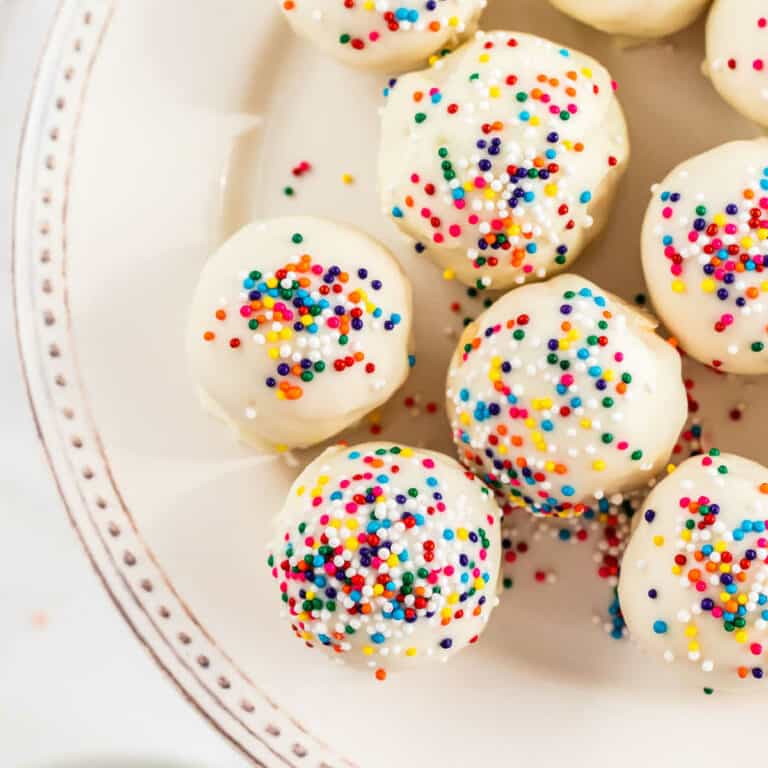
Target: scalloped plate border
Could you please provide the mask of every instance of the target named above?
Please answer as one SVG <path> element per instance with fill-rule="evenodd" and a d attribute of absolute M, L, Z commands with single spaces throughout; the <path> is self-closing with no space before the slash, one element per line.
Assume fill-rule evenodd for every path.
<path fill-rule="evenodd" d="M 217 644 L 186 605 L 141 536 L 113 478 L 90 408 L 78 367 L 70 319 L 67 285 L 67 209 L 70 174 L 77 150 L 77 131 L 91 72 L 115 11 L 116 0 L 61 0 L 39 62 L 19 148 L 14 199 L 11 256 L 12 291 L 18 346 L 26 389 L 39 438 L 69 519 L 104 587 L 141 643 L 186 699 L 255 765 L 328 768 L 353 764 L 323 744 L 261 691 Z"/>

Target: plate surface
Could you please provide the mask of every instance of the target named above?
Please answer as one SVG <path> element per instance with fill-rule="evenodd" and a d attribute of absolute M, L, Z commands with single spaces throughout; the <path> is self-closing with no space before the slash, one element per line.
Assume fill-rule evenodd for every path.
<path fill-rule="evenodd" d="M 484 765 L 534 761 L 545 768 L 568 762 L 645 767 L 661 753 L 710 766 L 730 756 L 729 740 L 704 735 L 699 723 L 716 722 L 720 733 L 762 733 L 762 710 L 726 696 L 681 690 L 626 640 L 614 640 L 604 630 L 612 597 L 611 581 L 596 575 L 604 556 L 617 554 L 604 522 L 585 522 L 565 541 L 554 524 L 509 521 L 516 561 L 506 566 L 512 582 L 480 644 L 449 665 L 377 683 L 372 676 L 335 666 L 303 648 L 278 616 L 278 601 L 263 554 L 271 518 L 308 453 L 290 461 L 254 456 L 198 408 L 183 356 L 184 313 L 201 266 L 212 249 L 249 219 L 291 213 L 325 215 L 358 225 L 388 243 L 403 261 L 417 290 L 417 364 L 405 388 L 379 415 L 343 437 L 354 442 L 372 435 L 449 451 L 449 433 L 442 411 L 444 370 L 464 316 L 475 316 L 483 307 L 405 243 L 378 209 L 375 169 L 382 78 L 345 69 L 296 41 L 270 2 L 64 0 L 42 61 L 19 164 L 14 262 L 19 338 L 31 400 L 50 462 L 73 523 L 116 606 L 186 697 L 243 752 L 264 765 Z M 700 73 L 704 40 L 702 23 L 663 44 L 627 49 L 553 11 L 543 0 L 491 0 L 483 25 L 542 34 L 597 57 L 616 77 L 632 134 L 634 156 L 608 230 L 579 261 L 576 270 L 629 300 L 644 291 L 637 243 L 650 185 L 683 159 L 726 140 L 753 137 L 758 131 L 723 104 Z M 720 376 L 686 363 L 706 441 L 768 463 L 768 446 L 759 433 L 768 405 L 755 402 L 764 381 Z M 290 170 L 305 159 L 313 171 L 296 180 Z"/>

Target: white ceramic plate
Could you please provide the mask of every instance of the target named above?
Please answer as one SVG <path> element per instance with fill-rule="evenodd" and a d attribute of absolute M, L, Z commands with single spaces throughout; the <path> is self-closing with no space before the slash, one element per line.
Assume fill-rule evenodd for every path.
<path fill-rule="evenodd" d="M 357 223 L 393 246 L 416 284 L 418 364 L 404 391 L 381 414 L 381 437 L 448 449 L 448 431 L 441 407 L 431 414 L 428 403 L 441 403 L 445 365 L 463 316 L 481 307 L 403 242 L 378 210 L 374 170 L 382 79 L 344 69 L 295 40 L 270 0 L 63 1 L 41 63 L 20 159 L 15 217 L 15 285 L 19 338 L 33 408 L 50 463 L 75 528 L 117 608 L 182 693 L 243 752 L 262 765 L 331 766 L 570 764 L 645 766 L 658 759 L 719 766 L 737 750 L 752 747 L 765 727 L 761 707 L 731 697 L 679 690 L 658 664 L 603 631 L 612 595 L 610 581 L 598 579 L 596 559 L 616 553 L 599 522 L 585 523 L 586 543 L 564 543 L 550 525 L 512 521 L 514 540 L 528 542 L 507 574 L 514 579 L 479 646 L 448 665 L 377 683 L 372 676 L 333 666 L 302 647 L 278 617 L 278 601 L 263 557 L 269 522 L 298 467 L 252 455 L 200 411 L 187 376 L 182 344 L 185 307 L 205 257 L 223 238 L 253 217 L 290 213 L 321 214 Z M 684 158 L 728 139 L 753 137 L 758 131 L 724 106 L 698 71 L 704 47 L 702 24 L 663 44 L 623 50 L 612 41 L 557 14 L 542 0 L 492 0 L 483 25 L 541 33 L 598 57 L 615 75 L 631 126 L 634 158 L 608 232 L 578 263 L 578 270 L 629 299 L 643 290 L 637 242 L 650 184 Z M 708 441 L 767 462 L 768 450 L 759 425 L 768 413 L 768 397 L 756 403 L 763 381 L 726 378 L 689 365 Z M 303 159 L 313 163 L 313 171 L 297 181 L 290 169 Z M 346 439 L 363 439 L 377 426 L 368 422 Z M 729 420 L 729 410 L 745 405 L 741 421 Z M 281 194 L 286 183 L 297 188 L 292 199 Z M 355 176 L 354 185 L 341 184 L 344 172 Z"/>

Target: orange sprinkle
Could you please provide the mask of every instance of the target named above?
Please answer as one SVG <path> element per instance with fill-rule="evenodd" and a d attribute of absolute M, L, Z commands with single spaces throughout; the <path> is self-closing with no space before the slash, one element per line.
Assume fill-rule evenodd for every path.
<path fill-rule="evenodd" d="M 206 341 L 212 341 L 215 339 L 215 335 L 216 334 L 211 331 L 206 331 L 203 335 L 203 339 Z"/>
<path fill-rule="evenodd" d="M 385 681 L 387 676 L 387 674 L 385 670 L 381 668 L 378 668 L 375 672 L 375 676 L 378 681 Z"/>
<path fill-rule="evenodd" d="M 295 3 L 291 0 L 284 0 L 283 5 L 284 10 L 289 11 L 294 10 L 295 6 Z"/>
<path fill-rule="evenodd" d="M 768 494 L 768 482 L 763 482 L 765 483 L 761 483 L 759 487 L 759 491 L 763 494 Z"/>
<path fill-rule="evenodd" d="M 225 320 L 227 316 L 226 311 L 222 309 L 220 309 L 216 311 L 215 315 L 216 319 L 220 320 L 221 321 Z"/>

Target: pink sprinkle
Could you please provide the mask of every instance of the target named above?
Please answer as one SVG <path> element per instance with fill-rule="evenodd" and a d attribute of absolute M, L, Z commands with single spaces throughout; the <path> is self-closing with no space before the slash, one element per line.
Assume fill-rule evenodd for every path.
<path fill-rule="evenodd" d="M 722 617 L 723 612 L 722 608 L 718 607 L 716 607 L 712 609 L 712 615 L 714 618 L 718 618 Z"/>
<path fill-rule="evenodd" d="M 321 505 L 324 499 L 320 496 L 318 496 L 312 499 L 312 505 L 316 507 Z"/>
<path fill-rule="evenodd" d="M 251 307 L 247 305 L 243 305 L 240 309 L 240 313 L 242 317 L 249 317 L 252 313 L 252 309 Z"/>
<path fill-rule="evenodd" d="M 334 316 L 332 316 L 327 319 L 326 323 L 329 328 L 338 328 L 340 323 L 338 317 Z"/>
<path fill-rule="evenodd" d="M 762 645 L 758 643 L 752 643 L 750 646 L 750 651 L 751 651 L 753 655 L 760 655 L 762 652 Z"/>
<path fill-rule="evenodd" d="M 312 266 L 312 270 L 313 274 L 317 275 L 321 275 L 323 272 L 323 267 L 320 265 L 316 264 Z"/>
<path fill-rule="evenodd" d="M 663 217 L 668 219 L 672 217 L 673 213 L 673 209 L 670 207 L 665 207 L 662 211 L 662 215 Z"/>
<path fill-rule="evenodd" d="M 449 234 L 453 237 L 459 237 L 461 233 L 461 227 L 458 225 L 454 224 L 449 227 Z"/>
<path fill-rule="evenodd" d="M 423 461 L 423 466 L 426 468 L 431 469 L 435 467 L 434 461 L 430 458 L 425 458 Z"/>
<path fill-rule="evenodd" d="M 617 449 L 622 451 L 627 449 L 629 446 L 627 442 L 625 441 L 620 441 L 617 445 Z"/>
<path fill-rule="evenodd" d="M 768 20 L 764 17 L 762 17 L 758 19 L 757 24 L 758 28 L 762 28 L 761 29 L 765 28 L 768 23 Z"/>
<path fill-rule="evenodd" d="M 354 502 L 348 502 L 345 507 L 345 509 L 348 514 L 352 514 L 356 513 L 358 509 L 358 505 Z"/>
<path fill-rule="evenodd" d="M 753 68 L 757 71 L 762 71 L 764 67 L 764 63 L 763 59 L 755 59 L 753 62 Z"/>
<path fill-rule="evenodd" d="M 377 31 L 373 31 L 369 33 L 369 39 L 371 42 L 375 42 L 379 39 L 380 35 Z"/>
<path fill-rule="evenodd" d="M 475 214 L 471 214 L 468 219 L 468 222 L 472 225 L 476 225 L 479 221 L 479 217 Z"/>
<path fill-rule="evenodd" d="M 614 356 L 615 361 L 618 362 L 622 362 L 624 359 L 624 354 L 621 352 L 616 352 Z"/>
<path fill-rule="evenodd" d="M 330 519 L 329 515 L 325 514 L 319 518 L 320 525 L 327 525 Z"/>

